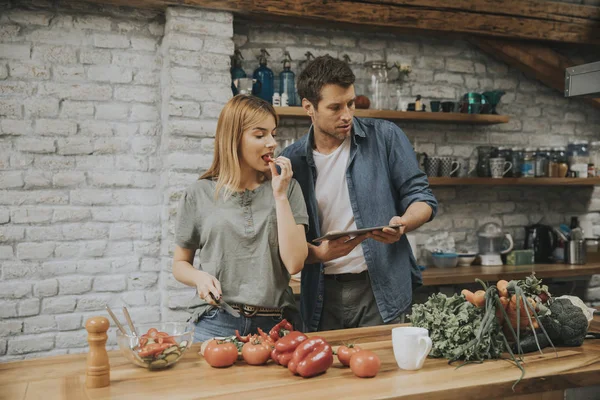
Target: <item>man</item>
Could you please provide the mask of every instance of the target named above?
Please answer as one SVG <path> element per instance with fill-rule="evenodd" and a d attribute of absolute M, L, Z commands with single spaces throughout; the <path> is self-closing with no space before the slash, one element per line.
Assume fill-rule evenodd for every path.
<path fill-rule="evenodd" d="M 404 233 L 412 231 L 433 218 L 437 208 L 437 202 L 429 188 L 426 176 L 419 168 L 411 145 L 404 133 L 394 124 L 384 120 L 354 118 L 355 105 L 354 74 L 346 63 L 325 55 L 310 62 L 298 78 L 298 90 L 303 106 L 313 122 L 308 134 L 284 150 L 283 155 L 291 160 L 295 178 L 301 185 L 309 215 L 309 231 L 307 236 L 309 253 L 302 275 L 301 308 L 305 329 L 310 331 L 340 329 L 402 322 L 412 300 L 412 287 L 421 284 L 421 276 Z M 352 238 L 347 236 L 315 245 L 311 241 L 327 232 L 401 224 L 401 228 L 389 228 Z"/>

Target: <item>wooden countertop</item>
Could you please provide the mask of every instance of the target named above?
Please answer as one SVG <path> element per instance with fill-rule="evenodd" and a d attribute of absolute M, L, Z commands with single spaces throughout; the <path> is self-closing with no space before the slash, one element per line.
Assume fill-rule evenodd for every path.
<path fill-rule="evenodd" d="M 584 265 L 554 264 L 543 264 L 512 266 L 508 265 L 498 266 L 476 266 L 449 268 L 443 268 L 429 267 L 422 273 L 424 286 L 449 285 L 454 284 L 473 283 L 477 277 L 484 281 L 496 281 L 500 279 L 521 279 L 530 275 L 533 270 L 538 278 L 559 278 L 591 275 L 596 274 L 600 274 L 600 262 L 592 262 Z M 300 282 L 292 279 L 290 285 L 295 294 L 300 294 Z"/>
<path fill-rule="evenodd" d="M 111 385 L 105 388 L 85 389 L 85 370 L 86 354 L 59 356 L 0 364 L 0 399 L 22 400 L 37 399 L 53 400 L 58 399 L 116 399 L 138 400 L 177 398 L 184 399 L 216 398 L 222 399 L 297 399 L 335 397 L 347 399 L 371 398 L 386 399 L 400 398 L 415 399 L 490 399 L 491 395 L 500 396 L 565 389 L 570 387 L 589 386 L 600 382 L 600 339 L 587 339 L 583 346 L 574 348 L 558 348 L 558 359 L 553 352 L 546 350 L 544 355 L 533 353 L 526 357 L 526 376 L 513 393 L 510 387 L 521 374 L 515 366 L 503 360 L 488 361 L 482 364 L 473 364 L 457 369 L 442 359 L 427 359 L 421 371 L 404 371 L 399 369 L 394 359 L 390 336 L 393 325 L 325 332 L 321 333 L 333 346 L 348 342 L 360 343 L 362 347 L 376 352 L 382 360 L 381 372 L 373 379 L 361 379 L 354 376 L 349 368 L 344 368 L 337 362 L 323 375 L 309 379 L 293 376 L 287 369 L 271 363 L 265 366 L 249 366 L 240 361 L 230 368 L 222 369 L 211 368 L 198 353 L 199 345 L 195 343 L 179 363 L 167 370 L 152 372 L 129 363 L 118 350 L 109 352 L 111 368 Z"/>

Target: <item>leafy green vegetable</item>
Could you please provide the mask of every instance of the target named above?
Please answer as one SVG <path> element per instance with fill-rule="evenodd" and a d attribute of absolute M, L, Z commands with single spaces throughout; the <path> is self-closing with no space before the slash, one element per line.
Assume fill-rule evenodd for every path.
<path fill-rule="evenodd" d="M 482 328 L 484 309 L 477 308 L 465 300 L 464 296 L 456 294 L 450 298 L 440 292 L 430 296 L 427 302 L 413 306 L 412 313 L 409 317 L 414 326 L 425 328 L 429 330 L 429 335 L 433 344 L 430 356 L 435 357 L 443 357 L 451 360 L 457 357 L 466 361 L 480 361 L 493 358 L 499 359 L 504 348 L 504 341 L 500 327 L 494 317 L 489 326 L 484 329 L 480 340 L 465 350 L 465 347 L 474 341 Z"/>

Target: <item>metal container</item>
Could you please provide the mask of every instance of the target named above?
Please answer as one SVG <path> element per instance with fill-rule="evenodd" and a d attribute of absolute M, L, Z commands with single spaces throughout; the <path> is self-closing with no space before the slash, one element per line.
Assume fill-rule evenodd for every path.
<path fill-rule="evenodd" d="M 568 264 L 586 264 L 586 249 L 585 240 L 568 240 L 566 248 L 566 255 L 565 259 Z"/>

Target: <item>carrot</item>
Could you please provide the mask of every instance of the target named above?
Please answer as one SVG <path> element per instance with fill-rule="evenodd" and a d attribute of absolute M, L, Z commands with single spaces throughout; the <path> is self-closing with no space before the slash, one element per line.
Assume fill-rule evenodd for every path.
<path fill-rule="evenodd" d="M 504 314 L 501 309 L 497 309 L 496 313 L 496 317 L 500 325 L 501 324 L 502 324 L 504 320 Z M 505 310 L 507 309 L 509 303 L 509 299 L 506 297 L 499 297 L 500 302 Z"/>
<path fill-rule="evenodd" d="M 496 285 L 499 293 L 500 297 L 503 297 L 508 298 L 508 292 L 507 288 L 508 284 L 508 281 L 504 280 L 499 280 Z"/>
<path fill-rule="evenodd" d="M 479 308 L 483 308 L 485 304 L 485 291 L 481 290 L 477 290 L 473 295 L 473 299 L 472 303 L 477 307 Z"/>
<path fill-rule="evenodd" d="M 470 291 L 466 289 L 464 289 L 461 291 L 461 295 L 462 295 L 465 297 L 466 301 L 473 303 L 473 296 L 474 296 L 473 292 Z"/>

